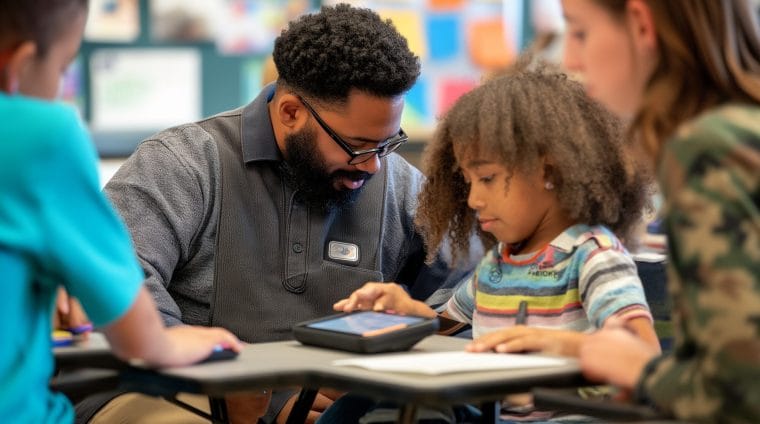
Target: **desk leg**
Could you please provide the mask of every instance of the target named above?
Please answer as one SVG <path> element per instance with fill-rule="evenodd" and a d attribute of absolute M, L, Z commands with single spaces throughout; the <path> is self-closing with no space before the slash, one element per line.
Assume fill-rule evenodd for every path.
<path fill-rule="evenodd" d="M 209 397 L 209 402 L 212 419 L 212 423 L 229 423 L 229 419 L 225 399 L 223 398 Z"/>
<path fill-rule="evenodd" d="M 205 412 L 176 398 L 173 394 L 172 396 L 162 396 L 165 400 L 179 407 L 210 421 L 215 424 L 225 424 L 229 422 L 226 409 L 226 404 L 223 399 L 215 398 L 209 398 L 210 408 L 211 414 Z"/>
<path fill-rule="evenodd" d="M 417 414 L 417 406 L 413 404 L 404 404 L 400 410 L 397 422 L 401 424 L 411 424 L 416 422 Z"/>
<path fill-rule="evenodd" d="M 306 388 L 304 387 L 300 392 L 297 400 L 294 405 L 286 422 L 288 424 L 301 424 L 305 422 L 318 392 L 318 390 Z"/>
<path fill-rule="evenodd" d="M 492 402 L 484 402 L 481 406 L 482 415 L 481 418 L 481 423 L 495 424 L 499 424 L 501 408 L 500 401 L 494 401 Z"/>

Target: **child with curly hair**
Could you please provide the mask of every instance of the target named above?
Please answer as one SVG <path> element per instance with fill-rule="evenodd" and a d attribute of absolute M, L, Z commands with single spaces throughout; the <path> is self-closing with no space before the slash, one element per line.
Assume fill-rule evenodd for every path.
<path fill-rule="evenodd" d="M 504 352 L 541 351 L 576 356 L 583 340 L 611 320 L 623 324 L 654 349 L 660 349 L 636 267 L 623 244 L 639 220 L 647 199 L 647 182 L 633 162 L 618 121 L 596 103 L 586 97 L 582 86 L 556 71 L 543 67 L 532 70 L 520 65 L 509 73 L 490 80 L 462 97 L 444 117 L 426 153 L 426 182 L 421 193 L 417 219 L 430 252 L 450 241 L 455 260 L 468 252 L 472 233 L 477 231 L 487 251 L 472 277 L 459 285 L 440 316 L 472 324 L 474 339 L 467 350 Z M 406 314 L 434 317 L 439 313 L 410 297 L 399 285 L 370 282 L 333 306 L 340 311 L 391 309 Z M 527 318 L 522 326 L 516 322 L 520 303 L 527 303 Z"/>
<path fill-rule="evenodd" d="M 191 364 L 208 356 L 217 345 L 227 345 L 239 352 L 243 344 L 231 333 L 221 328 L 186 326 L 164 327 L 150 293 L 142 284 L 143 275 L 126 229 L 99 189 L 95 152 L 85 128 L 73 109 L 55 101 L 62 74 L 78 51 L 85 25 L 88 7 L 87 0 L 0 0 L 0 184 L 0 280 L 4 289 L 0 306 L 0 333 L 3 337 L 3 348 L 0 354 L 0 414 L 13 422 L 36 423 L 72 423 L 76 417 L 67 397 L 48 388 L 54 367 L 51 337 L 51 315 L 59 287 L 79 299 L 87 314 L 105 335 L 114 354 L 123 360 L 140 359 L 153 366 L 178 366 Z"/>

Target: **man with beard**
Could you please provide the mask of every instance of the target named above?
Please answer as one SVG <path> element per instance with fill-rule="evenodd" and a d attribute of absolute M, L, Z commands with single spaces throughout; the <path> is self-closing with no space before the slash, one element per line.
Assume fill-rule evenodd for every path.
<path fill-rule="evenodd" d="M 420 72 L 419 62 L 395 28 L 372 11 L 340 5 L 297 19 L 276 40 L 273 56 L 280 78 L 244 107 L 158 133 L 143 142 L 104 189 L 128 225 L 150 289 L 167 324 L 215 325 L 227 328 L 248 343 L 290 339 L 293 323 L 332 314 L 332 304 L 369 281 L 394 281 L 406 286 L 414 297 L 421 300 L 463 275 L 450 273 L 442 261 L 426 266 L 423 243 L 412 222 L 422 174 L 393 151 L 408 140 L 400 126 L 404 93 L 413 86 Z M 126 422 L 137 413 L 143 422 L 166 422 L 166 416 L 148 415 L 171 407 L 181 423 L 193 419 L 174 406 L 131 393 L 114 400 L 95 417 L 99 422 Z M 262 399 L 252 394 L 226 398 L 229 416 L 255 416 Z M 264 419 L 268 422 L 285 419 L 295 399 L 294 391 L 275 392 Z M 308 420 L 313 421 L 332 401 L 333 393 L 320 392 Z M 88 412 L 84 405 L 79 405 L 80 417 Z"/>

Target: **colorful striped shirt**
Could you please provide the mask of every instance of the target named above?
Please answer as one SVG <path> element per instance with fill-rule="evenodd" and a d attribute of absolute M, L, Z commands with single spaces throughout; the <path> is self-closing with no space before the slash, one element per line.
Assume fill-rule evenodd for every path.
<path fill-rule="evenodd" d="M 490 250 L 480 263 L 472 277 L 458 287 L 446 306 L 447 313 L 454 319 L 472 324 L 474 338 L 502 328 L 515 325 L 518 308 L 522 300 L 528 304 L 526 325 L 530 326 L 587 332 L 601 327 L 608 317 L 615 315 L 628 319 L 643 316 L 652 319 L 634 262 L 618 238 L 606 227 L 578 224 L 567 229 L 538 252 L 520 255 L 510 255 L 507 247 L 501 244 Z"/>

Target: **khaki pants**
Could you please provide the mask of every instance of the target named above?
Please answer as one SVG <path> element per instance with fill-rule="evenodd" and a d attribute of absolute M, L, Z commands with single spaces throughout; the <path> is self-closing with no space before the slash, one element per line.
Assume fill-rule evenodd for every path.
<path fill-rule="evenodd" d="M 166 424 L 184 424 L 209 423 L 207 419 L 161 398 L 134 393 L 127 393 L 114 398 L 97 412 L 89 423 L 104 424 L 116 423 L 125 424 L 151 423 Z M 271 396 L 271 389 L 257 392 L 245 392 L 230 394 L 225 397 L 228 410 L 228 418 L 231 423 L 256 423 L 259 417 L 265 415 Z M 176 396 L 178 400 L 202 411 L 210 414 L 209 398 L 204 395 L 181 393 Z"/>
<path fill-rule="evenodd" d="M 164 424 L 208 424 L 209 420 L 171 403 L 162 398 L 148 396 L 136 393 L 129 393 L 119 396 L 110 401 L 92 418 L 91 423 L 100 424 L 118 423 L 123 424 L 145 424 L 149 423 Z M 177 396 L 177 399 L 210 414 L 209 398 L 207 396 L 182 393 Z"/>

